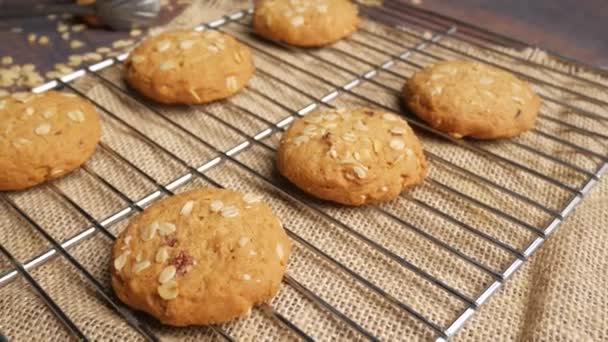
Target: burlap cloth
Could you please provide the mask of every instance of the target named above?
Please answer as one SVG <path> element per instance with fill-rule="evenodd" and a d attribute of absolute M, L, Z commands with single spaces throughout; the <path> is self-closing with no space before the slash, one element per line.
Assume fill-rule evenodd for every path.
<path fill-rule="evenodd" d="M 294 111 L 310 103 L 310 99 L 288 86 L 293 84 L 316 98 L 334 87 L 286 64 L 291 63 L 342 86 L 354 76 L 301 52 L 283 50 L 249 36 L 247 26 L 232 24 L 221 28 L 284 60 L 280 62 L 256 50 L 257 73 L 249 89 L 229 101 L 202 107 L 152 107 L 164 116 L 153 112 L 89 74 L 75 84 L 117 117 L 104 113 L 104 144 L 84 169 L 54 183 L 58 188 L 99 221 L 128 204 L 95 176 L 102 178 L 133 201 L 157 189 L 154 184 L 111 153 L 115 151 L 163 185 L 188 171 L 184 163 L 198 167 L 217 154 L 200 140 L 222 150 L 242 141 L 237 131 L 216 120 L 213 115 L 251 136 L 268 126 L 250 113 L 275 122 L 289 114 L 273 98 Z M 605 247 L 608 236 L 608 184 L 602 180 L 552 237 L 462 329 L 454 340 L 608 340 L 608 252 Z M 446 327 L 467 305 L 363 242 L 342 226 L 331 223 L 272 185 L 279 185 L 300 196 L 275 173 L 272 149 L 256 146 L 238 155 L 238 162 L 226 161 L 205 173 L 215 181 L 237 190 L 262 192 L 282 219 L 286 227 L 440 326 Z M 390 204 L 378 206 L 496 271 L 503 271 L 514 259 L 513 254 L 484 240 L 470 229 L 493 237 L 521 251 L 536 237 L 532 232 L 429 181 Z M 384 340 L 427 340 L 436 335 L 428 328 L 303 245 L 296 242 L 287 273 L 371 333 Z M 471 299 L 494 281 L 488 274 L 423 238 L 415 231 L 392 220 L 374 207 L 344 208 L 316 202 L 303 195 L 304 201 L 318 207 Z M 103 302 L 90 284 L 62 257 L 33 270 L 31 274 L 91 340 L 138 341 L 141 337 Z M 483 176 L 558 211 L 573 197 L 571 192 L 527 172 L 473 152 L 418 130 L 426 150 L 456 165 Z M 70 336 L 21 277 L 0 288 L 0 330 L 13 341 L 67 340 Z M 446 163 L 431 158 L 430 177 L 536 227 L 545 227 L 552 219 L 549 214 L 474 179 Z M 292 285 L 284 284 L 279 295 L 269 304 L 316 340 L 363 338 Z M 91 224 L 52 188 L 43 186 L 9 196 L 58 241 L 72 236 Z M 3 202 L 0 206 L 0 242 L 23 263 L 48 249 L 49 244 Z M 586 177 L 508 142 L 486 142 L 474 144 L 516 161 L 577 189 L 587 181 Z M 607 99 L 601 88 L 471 47 L 447 37 L 443 43 L 599 99 Z M 237 339 L 254 341 L 294 339 L 294 335 L 263 310 L 254 310 L 252 316 L 220 327 Z M 354 92 L 399 111 L 398 94 L 381 86 L 396 90 L 417 67 L 400 62 L 390 69 L 396 74 L 382 73 L 375 78 L 378 84 L 363 83 Z M 110 239 L 100 233 L 69 250 L 104 286 L 109 286 Z M 601 161 L 532 132 L 515 140 L 594 172 Z M 168 27 L 190 27 L 249 4 L 242 2 L 202 2 L 194 4 Z M 536 128 L 606 155 L 608 147 L 603 139 L 577 133 L 544 117 Z M 207 327 L 176 329 L 165 327 L 142 315 L 160 337 L 167 339 L 203 340 L 220 338 Z M 607 132 L 605 122 L 576 115 L 558 105 L 545 101 L 543 114 L 601 133 Z M 606 85 L 608 81 L 592 73 L 557 62 L 539 51 L 506 51 Z M 360 74 L 371 67 L 326 48 L 312 53 Z M 545 86 L 535 88 L 541 93 L 597 113 L 605 113 L 605 108 Z M 377 64 L 389 57 L 350 42 L 340 42 L 334 47 Z M 368 22 L 363 25 L 411 47 L 419 42 L 422 33 L 413 26 L 414 37 Z M 353 38 L 394 53 L 406 50 L 361 32 Z M 124 89 L 117 66 L 104 70 L 101 75 Z M 332 105 L 366 103 L 361 98 L 346 94 L 332 101 Z M 181 159 L 166 155 L 135 133 L 137 129 Z M 450 51 L 436 46 L 424 50 L 443 58 L 454 58 Z M 437 60 L 417 53 L 409 59 L 422 66 Z M 209 183 L 196 177 L 179 191 Z M 125 228 L 126 219 L 109 227 L 114 234 Z M 279 133 L 264 141 L 271 148 L 276 147 Z M 7 259 L 0 259 L 1 274 L 10 269 Z M 191 131 L 193 136 L 168 123 L 166 118 Z M 440 213 L 448 214 L 468 225 L 458 225 Z M 285 84 L 268 77 L 268 73 L 282 79 Z"/>

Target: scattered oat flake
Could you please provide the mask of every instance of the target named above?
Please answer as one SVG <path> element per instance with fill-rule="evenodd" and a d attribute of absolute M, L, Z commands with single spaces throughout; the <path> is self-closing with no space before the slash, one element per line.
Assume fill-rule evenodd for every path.
<path fill-rule="evenodd" d="M 236 217 L 239 215 L 239 211 L 237 207 L 233 206 L 227 206 L 221 209 L 221 215 L 226 218 L 231 218 Z"/>
<path fill-rule="evenodd" d="M 48 45 L 50 41 L 48 37 L 46 36 L 42 36 L 38 39 L 38 43 L 41 45 Z"/>
<path fill-rule="evenodd" d="M 337 119 L 339 115 L 333 114 L 329 113 L 331 114 L 326 114 L 322 116 L 323 119 L 327 121 L 332 121 Z"/>
<path fill-rule="evenodd" d="M 358 178 L 360 179 L 364 179 L 366 178 L 368 173 L 368 169 L 365 166 L 361 165 L 356 165 L 353 169 L 353 170 Z"/>
<path fill-rule="evenodd" d="M 72 40 L 70 43 L 70 47 L 73 49 L 77 49 L 83 47 L 84 45 L 85 44 L 81 41 L 77 40 Z"/>
<path fill-rule="evenodd" d="M 354 133 L 350 132 L 347 132 L 343 134 L 342 137 L 343 140 L 349 142 L 355 142 L 357 141 L 357 137 Z"/>
<path fill-rule="evenodd" d="M 104 54 L 107 53 L 111 52 L 111 49 L 107 47 L 100 47 L 96 49 L 96 52 Z"/>
<path fill-rule="evenodd" d="M 57 24 L 57 28 L 56 29 L 59 33 L 63 33 L 69 30 L 69 26 L 64 23 L 61 22 Z"/>
<path fill-rule="evenodd" d="M 171 46 L 171 42 L 167 40 L 165 40 L 156 44 L 156 48 L 158 52 L 162 52 L 168 50 Z"/>
<path fill-rule="evenodd" d="M 236 91 L 238 88 L 238 82 L 236 77 L 234 76 L 230 76 L 226 78 L 226 86 L 229 91 Z"/>
<path fill-rule="evenodd" d="M 2 61 L 3 66 L 4 65 L 9 65 L 13 63 L 13 58 L 10 56 L 4 56 L 1 61 Z"/>
<path fill-rule="evenodd" d="M 85 121 L 85 116 L 83 112 L 81 111 L 71 111 L 67 113 L 68 118 L 73 121 L 76 122 L 81 123 Z"/>
<path fill-rule="evenodd" d="M 334 158 L 334 159 L 338 157 L 338 152 L 334 149 L 333 148 L 329 150 L 328 153 L 330 157 Z"/>
<path fill-rule="evenodd" d="M 13 146 L 18 148 L 27 145 L 31 144 L 31 141 L 25 138 L 17 138 L 12 141 Z"/>
<path fill-rule="evenodd" d="M 29 117 L 30 117 L 35 113 L 35 109 L 31 107 L 29 107 L 25 109 L 24 114 Z"/>
<path fill-rule="evenodd" d="M 164 284 L 174 279 L 176 275 L 177 271 L 176 267 L 172 265 L 169 265 L 162 270 L 159 275 L 158 280 L 160 284 Z"/>
<path fill-rule="evenodd" d="M 290 21 L 290 24 L 294 27 L 298 27 L 304 24 L 304 18 L 301 16 L 295 16 L 297 17 L 293 17 Z"/>
<path fill-rule="evenodd" d="M 378 140 L 373 140 L 373 149 L 375 153 L 380 153 L 382 150 L 382 142 Z"/>
<path fill-rule="evenodd" d="M 140 63 L 146 60 L 146 57 L 141 55 L 134 55 L 131 59 L 132 62 L 136 64 Z"/>
<path fill-rule="evenodd" d="M 89 52 L 84 55 L 84 59 L 92 61 L 99 61 L 104 58 L 99 54 L 94 52 Z"/>
<path fill-rule="evenodd" d="M 76 24 L 78 25 L 73 25 L 72 27 L 72 31 L 75 32 L 80 32 L 86 29 L 86 25 L 82 24 Z"/>
<path fill-rule="evenodd" d="M 276 246 L 276 253 L 279 260 L 282 260 L 284 256 L 284 250 L 282 244 L 278 243 Z"/>
<path fill-rule="evenodd" d="M 384 120 L 389 121 L 397 121 L 398 119 L 399 118 L 395 115 L 390 113 L 384 113 L 382 117 L 383 117 Z"/>
<path fill-rule="evenodd" d="M 394 150 L 403 150 L 405 147 L 405 142 L 401 139 L 392 139 L 389 144 L 390 147 Z"/>
<path fill-rule="evenodd" d="M 525 101 L 521 98 L 516 96 L 512 96 L 511 100 L 512 99 L 515 102 L 519 104 L 523 104 L 524 102 Z"/>
<path fill-rule="evenodd" d="M 114 261 L 114 266 L 116 270 L 120 271 L 125 265 L 127 261 L 128 256 L 130 253 L 130 251 L 125 251 L 117 257 Z"/>
<path fill-rule="evenodd" d="M 222 201 L 219 200 L 215 200 L 210 203 L 210 210 L 213 212 L 218 212 L 222 209 L 224 205 Z"/>
<path fill-rule="evenodd" d="M 180 214 L 182 216 L 189 216 L 192 212 L 194 205 L 194 201 L 190 200 L 185 203 L 181 209 Z"/>
<path fill-rule="evenodd" d="M 293 140 L 293 144 L 297 146 L 302 145 L 300 144 L 305 143 L 311 140 L 310 139 L 308 136 L 304 135 L 298 135 L 300 136 L 296 136 Z"/>
<path fill-rule="evenodd" d="M 18 92 L 12 94 L 12 98 L 22 103 L 24 103 L 28 102 L 31 98 L 30 93 L 26 92 Z"/>
<path fill-rule="evenodd" d="M 48 78 L 56 78 L 61 77 L 61 73 L 60 73 L 56 71 L 50 71 L 45 74 L 44 75 Z"/>
<path fill-rule="evenodd" d="M 132 269 L 134 273 L 139 273 L 148 268 L 151 266 L 151 262 L 149 260 L 146 260 L 139 262 L 134 265 L 133 264 L 133 269 Z"/>
<path fill-rule="evenodd" d="M 185 40 L 180 42 L 180 48 L 183 50 L 191 49 L 195 44 L 195 41 L 191 40 Z"/>
<path fill-rule="evenodd" d="M 431 90 L 431 96 L 434 96 L 441 95 L 443 90 L 443 87 L 439 86 L 436 87 Z"/>
<path fill-rule="evenodd" d="M 160 64 L 159 69 L 162 71 L 166 71 L 174 68 L 178 65 L 177 64 L 176 62 L 172 60 L 167 60 L 169 61 L 165 61 Z"/>
<path fill-rule="evenodd" d="M 243 200 L 247 203 L 251 204 L 260 202 L 262 200 L 262 196 L 257 194 L 251 193 L 249 193 L 243 196 Z"/>
<path fill-rule="evenodd" d="M 34 131 L 36 134 L 42 136 L 47 135 L 50 133 L 51 129 L 51 125 L 48 123 L 43 123 L 39 125 L 38 125 Z"/>
<path fill-rule="evenodd" d="M 406 133 L 406 129 L 402 127 L 394 127 L 390 129 L 390 132 L 395 135 L 404 135 Z"/>
<path fill-rule="evenodd" d="M 157 223 L 156 221 L 151 224 L 145 227 L 144 228 L 141 233 L 141 239 L 144 241 L 148 241 L 154 238 L 159 227 L 158 221 Z"/>
<path fill-rule="evenodd" d="M 481 85 L 492 85 L 490 84 L 494 83 L 494 79 L 489 77 L 481 77 L 479 81 Z"/>
<path fill-rule="evenodd" d="M 135 42 L 134 41 L 129 39 L 130 40 L 120 40 L 113 42 L 112 46 L 117 49 L 126 47 L 131 45 Z"/>
<path fill-rule="evenodd" d="M 166 222 L 164 222 L 159 224 L 158 231 L 159 235 L 164 236 L 170 235 L 171 234 L 175 232 L 177 228 L 176 228 L 175 224 Z"/>
<path fill-rule="evenodd" d="M 494 93 L 491 92 L 487 90 L 483 90 L 482 92 L 487 96 L 492 98 L 496 98 L 495 97 Z"/>
<path fill-rule="evenodd" d="M 240 247 L 243 247 L 249 243 L 250 239 L 250 238 L 244 236 L 239 239 L 238 243 Z"/>
<path fill-rule="evenodd" d="M 179 294 L 178 283 L 174 280 L 168 282 L 157 287 L 157 291 L 160 297 L 165 300 L 171 300 L 177 298 Z"/>
<path fill-rule="evenodd" d="M 157 251 L 155 257 L 155 261 L 158 263 L 163 263 L 168 260 L 169 256 L 169 251 L 167 246 L 161 246 Z"/>

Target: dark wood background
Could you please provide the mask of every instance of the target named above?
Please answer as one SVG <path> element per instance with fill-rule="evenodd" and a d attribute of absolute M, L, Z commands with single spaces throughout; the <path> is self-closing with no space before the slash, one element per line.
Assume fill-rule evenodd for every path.
<path fill-rule="evenodd" d="M 421 0 L 420 7 L 475 24 L 506 35 L 512 36 L 533 44 L 542 46 L 593 65 L 608 68 L 608 0 Z"/>
<path fill-rule="evenodd" d="M 578 59 L 589 64 L 608 68 L 608 0 L 430 0 L 418 0 L 416 6 L 452 17 L 559 52 L 564 55 Z M 59 64 L 66 63 L 70 55 L 90 52 L 101 46 L 111 46 L 116 40 L 132 38 L 134 42 L 142 36 L 130 37 L 128 33 L 110 31 L 97 28 L 90 28 L 81 32 L 72 32 L 70 40 L 64 41 L 56 31 L 56 27 L 60 19 L 50 20 L 46 18 L 33 18 L 0 21 L 0 57 L 11 56 L 15 64 L 22 65 L 30 63 L 37 67 L 37 71 L 43 76 Z M 73 0 L 0 0 L 0 9 L 17 4 L 48 2 L 69 2 Z M 166 22 L 179 13 L 182 7 L 170 5 L 162 11 L 158 23 Z M 51 44 L 43 45 L 28 42 L 26 37 L 31 34 L 44 35 L 50 38 Z M 76 49 L 70 48 L 70 42 L 73 38 L 84 42 L 84 46 Z M 393 5 L 399 1 L 412 4 L 415 0 L 389 0 Z M 67 19 L 62 21 L 72 25 L 78 23 L 78 19 Z M 13 90 L 27 88 L 23 86 L 1 87 Z M 11 30 L 18 27 L 24 32 L 14 34 Z M 169 0 L 169 4 L 176 3 L 176 0 Z M 9 67 L 1 64 L 0 69 Z"/>

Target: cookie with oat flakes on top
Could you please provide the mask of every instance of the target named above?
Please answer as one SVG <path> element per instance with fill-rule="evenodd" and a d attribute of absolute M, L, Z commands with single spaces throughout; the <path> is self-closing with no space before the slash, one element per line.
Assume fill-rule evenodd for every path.
<path fill-rule="evenodd" d="M 442 62 L 424 69 L 414 74 L 406 83 L 403 89 L 405 103 L 415 114 L 435 128 L 458 138 L 470 136 L 479 139 L 493 139 L 514 137 L 532 128 L 537 117 L 540 105 L 540 98 L 534 92 L 528 83 L 517 78 L 512 74 L 494 67 L 474 62 L 457 60 Z"/>
<path fill-rule="evenodd" d="M 291 250 L 291 244 L 280 222 L 260 195 L 250 194 L 243 195 L 232 191 L 213 188 L 202 188 L 165 199 L 146 208 L 142 214 L 135 218 L 117 239 L 113 248 L 111 269 L 112 285 L 118 297 L 129 306 L 148 313 L 168 325 L 181 326 L 222 323 L 248 314 L 253 306 L 270 300 L 278 292 Z"/>
<path fill-rule="evenodd" d="M 388 201 L 394 199 L 406 188 L 422 182 L 427 172 L 426 160 L 419 141 L 406 121 L 394 114 L 362 107 L 324 111 L 309 114 L 293 123 L 282 137 L 277 156 L 277 165 L 280 173 L 303 190 L 319 198 L 347 205 L 362 205 L 367 203 Z"/>
<path fill-rule="evenodd" d="M 73 94 L 53 91 L 48 91 L 41 94 L 23 92 L 0 98 L 0 191 L 9 190 L 22 190 L 62 176 L 82 165 L 94 152 L 101 136 L 101 126 L 99 117 L 95 109 L 88 101 Z"/>
<path fill-rule="evenodd" d="M 261 0 L 256 3 L 256 8 L 253 20 L 253 27 L 260 34 L 268 38 L 282 41 L 296 46 L 309 47 L 317 47 L 327 45 L 346 37 L 356 31 L 359 21 L 357 6 L 347 0 Z"/>
<path fill-rule="evenodd" d="M 246 86 L 254 71 L 250 49 L 230 36 L 213 30 L 206 30 L 201 32 L 189 30 L 178 30 L 165 32 L 144 41 L 132 51 L 125 63 L 125 78 L 132 87 L 144 95 L 159 102 L 169 104 L 202 104 L 232 96 Z"/>

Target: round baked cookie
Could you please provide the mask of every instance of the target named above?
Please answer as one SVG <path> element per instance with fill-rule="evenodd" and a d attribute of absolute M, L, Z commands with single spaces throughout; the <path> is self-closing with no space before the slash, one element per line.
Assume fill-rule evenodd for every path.
<path fill-rule="evenodd" d="M 82 165 L 93 153 L 100 139 L 101 127 L 98 114 L 90 103 L 74 94 L 48 91 L 41 94 L 25 93 L 15 93 L 10 96 L 0 98 L 0 190 L 22 190 L 61 176 Z"/>
<path fill-rule="evenodd" d="M 540 99 L 526 82 L 518 79 L 512 74 L 490 66 L 473 62 L 457 60 L 442 62 L 415 73 L 406 83 L 403 90 L 405 102 L 414 113 L 433 127 L 457 138 L 468 136 L 479 139 L 492 139 L 513 137 L 533 127 L 540 107 Z"/>
<path fill-rule="evenodd" d="M 271 39 L 279 40 L 296 46 L 311 47 L 323 46 L 339 40 L 353 33 L 357 28 L 359 21 L 357 7 L 348 0 L 262 0 L 256 2 L 256 9 L 253 19 L 253 27 L 260 34 Z"/>
<path fill-rule="evenodd" d="M 277 158 L 279 172 L 303 190 L 319 198 L 347 205 L 361 205 L 372 202 L 389 201 L 398 196 L 406 187 L 420 183 L 426 175 L 427 169 L 426 160 L 419 141 L 406 121 L 394 114 L 366 108 L 341 109 L 316 112 L 294 122 L 282 136 Z"/>
<path fill-rule="evenodd" d="M 133 308 L 147 312 L 166 324 L 177 326 L 199 325 L 226 322 L 237 317 L 248 315 L 253 305 L 268 301 L 277 293 L 290 256 L 291 244 L 279 220 L 272 212 L 269 206 L 261 201 L 261 196 L 253 194 L 244 195 L 231 191 L 213 188 L 202 188 L 165 199 L 150 206 L 140 215 L 134 219 L 116 241 L 113 248 L 111 274 L 113 288 L 120 299 Z"/>
<path fill-rule="evenodd" d="M 206 30 L 201 32 L 190 30 L 177 30 L 162 33 L 158 35 L 147 39 L 132 51 L 125 63 L 125 69 L 126 79 L 131 86 L 146 96 L 162 103 L 171 104 L 183 103 L 188 104 L 201 104 L 228 97 L 236 93 L 245 86 L 253 74 L 254 70 L 251 53 L 248 47 L 238 42 L 232 37 L 213 30 Z"/>

